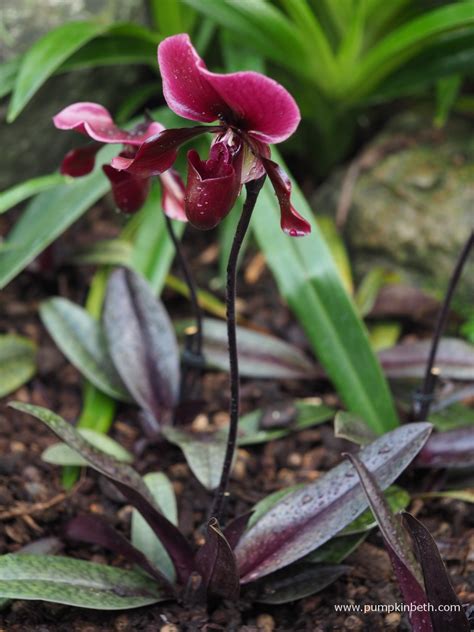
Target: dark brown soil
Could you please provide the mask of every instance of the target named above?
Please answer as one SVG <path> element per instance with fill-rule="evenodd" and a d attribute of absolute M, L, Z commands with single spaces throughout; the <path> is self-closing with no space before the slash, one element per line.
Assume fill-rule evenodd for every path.
<path fill-rule="evenodd" d="M 63 357 L 40 324 L 37 311 L 39 302 L 55 293 L 83 303 L 92 270 L 62 266 L 51 274 L 27 271 L 7 287 L 1 299 L 0 331 L 21 333 L 39 342 L 39 372 L 34 379 L 2 402 L 0 418 L 0 553 L 13 552 L 33 541 L 52 535 L 61 537 L 63 525 L 75 514 L 88 511 L 104 514 L 112 524 L 127 534 L 131 509 L 120 502 L 113 490 L 91 471 L 84 472 L 80 482 L 71 494 L 63 495 L 59 468 L 44 464 L 39 455 L 56 438 L 38 422 L 3 406 L 9 398 L 46 406 L 72 422 L 79 416 L 81 401 L 81 377 Z M 401 614 L 339 614 L 334 611 L 334 604 L 389 604 L 401 601 L 380 536 L 375 532 L 347 561 L 352 570 L 321 593 L 286 606 L 269 606 L 247 603 L 223 604 L 208 612 L 201 609 L 189 609 L 170 603 L 119 613 L 104 613 L 36 602 L 15 602 L 0 612 L 0 631 L 17 632 L 173 631 L 224 630 L 244 632 L 358 630 L 406 630 L 410 628 Z M 284 486 L 312 480 L 338 462 L 344 443 L 334 439 L 330 423 L 265 445 L 241 449 L 231 488 L 230 514 L 242 513 L 263 496 Z M 474 601 L 474 520 L 469 506 L 454 500 L 439 501 L 414 501 L 410 509 L 422 519 L 436 538 L 447 563 L 458 595 L 464 604 Z M 166 447 L 148 446 L 135 464 L 140 473 L 162 470 L 171 478 L 178 498 L 181 528 L 190 539 L 196 538 L 212 499 L 194 478 L 179 451 L 167 443 Z M 243 301 L 243 314 L 252 319 L 252 323 L 304 346 L 304 337 L 286 307 L 282 304 L 270 275 L 265 271 L 251 284 L 241 279 L 239 295 Z M 292 397 L 321 396 L 333 405 L 337 401 L 325 383 L 243 381 L 242 404 L 244 412 Z M 72 244 L 90 241 L 91 229 L 96 240 L 117 233 L 111 213 L 96 209 L 62 240 L 55 252 L 60 259 L 68 254 Z M 205 287 L 216 271 L 215 252 L 209 239 L 190 231 L 186 245 L 201 286 Z M 226 375 L 208 372 L 203 379 L 204 398 L 208 403 L 204 413 L 216 424 L 226 419 L 228 389 Z M 128 449 L 136 451 L 141 435 L 136 409 L 121 407 L 111 434 Z M 124 560 L 112 557 L 97 547 L 63 545 L 63 554 L 124 566 Z M 172 315 L 184 315 L 189 306 L 175 295 L 167 292 L 164 299 Z M 409 490 L 418 491 L 424 482 L 408 473 L 403 481 Z M 258 271 L 258 262 L 248 255 L 244 271 Z"/>

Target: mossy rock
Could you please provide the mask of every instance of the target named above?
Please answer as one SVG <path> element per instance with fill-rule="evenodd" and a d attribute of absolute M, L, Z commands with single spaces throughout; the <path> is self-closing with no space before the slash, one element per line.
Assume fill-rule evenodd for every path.
<path fill-rule="evenodd" d="M 366 164 L 355 184 L 348 216 L 342 232 L 349 249 L 356 276 L 360 277 L 374 266 L 382 266 L 400 273 L 409 282 L 441 296 L 445 290 L 457 258 L 474 225 L 474 136 L 471 121 L 454 117 L 443 130 L 432 129 L 430 115 L 422 112 L 406 112 L 394 119 L 388 126 L 363 152 Z M 338 170 L 318 191 L 312 203 L 316 213 L 335 214 L 345 171 Z M 474 267 L 471 259 L 464 272 L 456 297 L 456 303 L 462 306 L 472 302 L 474 294 Z"/>

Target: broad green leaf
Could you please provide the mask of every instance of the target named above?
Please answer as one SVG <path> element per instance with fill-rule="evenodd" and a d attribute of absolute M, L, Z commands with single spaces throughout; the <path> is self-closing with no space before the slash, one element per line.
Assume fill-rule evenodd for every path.
<path fill-rule="evenodd" d="M 76 250 L 71 257 L 70 261 L 77 264 L 98 265 L 107 265 L 111 266 L 120 265 L 124 266 L 129 265 L 133 250 L 132 246 L 128 241 L 121 239 L 110 239 L 96 242 L 89 246 Z"/>
<path fill-rule="evenodd" d="M 176 575 L 173 564 L 163 545 L 151 528 L 138 511 L 134 509 L 132 513 L 131 524 L 131 541 L 134 546 L 145 554 L 148 560 L 168 578 L 172 582 L 176 580 Z M 160 507 L 165 517 L 176 526 L 178 525 L 177 505 L 173 487 L 171 483 L 165 474 L 160 472 L 152 472 L 144 476 L 143 479 L 149 490 L 156 502 Z"/>
<path fill-rule="evenodd" d="M 0 596 L 4 598 L 45 601 L 100 610 L 116 610 L 140 607 L 168 599 L 170 595 L 162 593 L 157 584 L 141 573 L 65 557 L 44 555 L 11 554 L 0 556 Z"/>
<path fill-rule="evenodd" d="M 429 420 L 438 431 L 447 431 L 452 429 L 465 427 L 470 425 L 474 425 L 474 409 L 459 402 L 456 402 L 451 405 L 431 413 L 429 417 Z"/>
<path fill-rule="evenodd" d="M 399 321 L 383 321 L 368 325 L 369 336 L 372 348 L 376 352 L 378 352 L 396 345 L 400 337 L 402 330 L 402 323 Z"/>
<path fill-rule="evenodd" d="M 94 447 L 99 450 L 121 462 L 128 463 L 132 463 L 134 459 L 133 455 L 123 448 L 119 443 L 102 433 L 86 428 L 78 428 L 79 434 Z M 76 451 L 65 443 L 60 442 L 52 445 L 45 449 L 41 456 L 42 460 L 54 465 L 71 466 L 87 466 L 88 462 Z"/>
<path fill-rule="evenodd" d="M 317 563 L 340 564 L 348 556 L 357 549 L 360 544 L 366 539 L 368 532 L 363 533 L 343 536 L 336 536 L 303 558 L 301 561 Z"/>
<path fill-rule="evenodd" d="M 213 434 L 197 433 L 191 433 L 168 426 L 165 426 L 162 431 L 167 440 L 180 447 L 190 468 L 200 482 L 206 489 L 211 490 L 216 489 L 219 483 L 226 450 L 226 433 L 217 432 Z"/>
<path fill-rule="evenodd" d="M 462 78 L 458 75 L 452 75 L 450 76 L 439 79 L 436 86 L 436 113 L 434 119 L 434 123 L 436 127 L 441 128 L 445 125 L 448 119 L 449 115 L 460 92 L 462 83 Z"/>
<path fill-rule="evenodd" d="M 474 503 L 474 488 L 468 488 L 466 489 L 456 489 L 443 491 L 433 492 L 427 492 L 420 494 L 416 494 L 414 498 L 431 499 L 447 498 L 449 499 L 458 500 L 469 503 Z"/>
<path fill-rule="evenodd" d="M 398 274 L 380 267 L 374 267 L 364 276 L 355 294 L 354 299 L 362 318 L 368 315 L 372 309 L 379 293 L 382 288 L 386 285 L 401 280 Z"/>
<path fill-rule="evenodd" d="M 338 537 L 363 533 L 374 528 L 377 524 L 377 522 L 373 515 L 372 511 L 368 509 L 341 531 L 338 533 Z M 394 485 L 386 489 L 384 493 L 385 500 L 393 513 L 397 513 L 405 509 L 410 502 L 410 495 L 403 489 L 395 485 Z"/>
<path fill-rule="evenodd" d="M 101 169 L 97 169 L 94 173 L 59 186 L 38 195 L 27 207 L 8 235 L 4 243 L 7 247 L 6 252 L 0 252 L 0 290 L 32 261 L 39 254 L 95 203 L 101 197 L 106 193 L 110 186 Z M 109 161 L 116 154 L 116 148 L 112 147 L 102 149 L 98 156 L 98 164 Z"/>
<path fill-rule="evenodd" d="M 0 214 L 3 213 L 23 201 L 41 192 L 70 181 L 69 177 L 58 174 L 50 174 L 52 175 L 43 176 L 26 181 L 9 189 L 9 190 L 0 193 Z"/>
<path fill-rule="evenodd" d="M 89 41 L 100 34 L 106 29 L 106 25 L 101 23 L 84 21 L 67 23 L 50 32 L 34 43 L 22 58 L 7 116 L 7 121 L 12 123 L 31 98 L 41 86 L 67 58 Z"/>
<path fill-rule="evenodd" d="M 287 236 L 280 230 L 280 210 L 271 186 L 267 181 L 258 200 L 252 222 L 252 226 L 259 244 L 276 279 L 280 290 L 301 323 L 318 357 L 349 410 L 363 417 L 375 432 L 381 433 L 396 426 L 398 422 L 392 398 L 378 362 L 371 348 L 367 332 L 342 284 L 337 268 L 310 209 L 298 188 L 293 181 L 293 204 L 312 224 L 312 234 L 298 239 Z M 281 160 L 274 149 L 274 158 L 281 164 Z"/>
<path fill-rule="evenodd" d="M 283 410 L 277 406 L 268 408 L 264 410 L 258 409 L 245 415 L 239 420 L 238 435 L 238 442 L 239 446 L 256 444 L 284 437 L 293 432 L 297 432 L 328 421 L 334 416 L 335 411 L 319 402 L 314 402 L 309 399 L 295 400 L 291 411 Z"/>
<path fill-rule="evenodd" d="M 341 575 L 350 570 L 350 566 L 331 566 L 300 562 L 276 572 L 264 578 L 251 587 L 251 596 L 252 602 L 271 604 L 283 604 L 299 600 L 319 592 L 336 581 Z M 256 596 L 253 591 L 257 590 Z"/>
<path fill-rule="evenodd" d="M 13 88 L 18 71 L 21 64 L 21 56 L 18 56 L 11 59 L 0 64 L 0 98 L 2 98 L 11 92 Z"/>
<path fill-rule="evenodd" d="M 40 314 L 42 321 L 49 333 L 60 349 L 70 361 L 88 380 L 105 393 L 119 400 L 131 401 L 127 391 L 108 355 L 106 344 L 99 323 L 93 318 L 81 307 L 64 298 L 54 297 L 43 302 L 40 307 Z"/>
<path fill-rule="evenodd" d="M 28 381 L 36 372 L 36 357 L 37 347 L 33 342 L 24 337 L 12 334 L 0 335 L 0 398 L 14 391 Z"/>
<path fill-rule="evenodd" d="M 365 445 L 374 440 L 375 436 L 362 418 L 346 411 L 338 411 L 334 420 L 334 433 L 336 437 L 348 440 L 358 445 Z"/>
<path fill-rule="evenodd" d="M 352 270 L 348 254 L 345 245 L 339 232 L 332 218 L 325 216 L 321 216 L 318 220 L 318 226 L 325 240 L 340 274 L 345 288 L 348 293 L 352 295 L 354 289 L 353 285 Z"/>

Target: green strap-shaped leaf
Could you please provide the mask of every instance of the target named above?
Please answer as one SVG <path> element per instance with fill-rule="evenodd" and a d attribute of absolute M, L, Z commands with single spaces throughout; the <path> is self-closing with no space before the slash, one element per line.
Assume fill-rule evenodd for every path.
<path fill-rule="evenodd" d="M 103 392 L 119 400 L 132 401 L 108 355 L 104 337 L 99 323 L 93 318 L 81 307 L 66 299 L 59 297 L 54 297 L 42 303 L 40 309 L 40 315 L 43 323 L 58 346 L 74 366 L 91 382 Z"/>
<path fill-rule="evenodd" d="M 59 186 L 50 191 L 46 191 L 37 196 L 28 206 L 14 226 L 3 243 L 6 247 L 5 252 L 0 252 L 0 290 L 39 254 L 95 203 L 101 197 L 106 193 L 110 185 L 101 169 L 97 169 L 94 173 Z M 106 147 L 98 154 L 98 165 L 110 161 L 117 151 L 116 147 Z"/>
<path fill-rule="evenodd" d="M 39 88 L 67 58 L 89 41 L 100 34 L 106 29 L 106 25 L 101 22 L 70 22 L 50 32 L 36 42 L 22 58 L 7 116 L 8 122 L 12 122 Z"/>
<path fill-rule="evenodd" d="M 46 601 L 99 610 L 116 610 L 140 607 L 169 599 L 169 595 L 161 591 L 159 586 L 141 573 L 59 556 L 18 554 L 14 555 L 9 554 L 0 557 L 0 597 L 5 598 Z"/>
<path fill-rule="evenodd" d="M 52 174 L 28 180 L 5 191 L 0 194 L 0 214 L 1 214 L 23 201 L 37 194 L 64 183 L 68 181 L 68 177 L 60 174 Z"/>
<path fill-rule="evenodd" d="M 277 201 L 268 181 L 258 199 L 252 223 L 258 242 L 277 281 L 280 290 L 301 323 L 313 347 L 314 351 L 349 409 L 363 417 L 375 432 L 380 433 L 395 427 L 398 422 L 392 398 L 378 362 L 371 348 L 366 329 L 356 311 L 353 303 L 345 290 L 336 266 L 309 207 L 298 187 L 293 181 L 293 205 L 312 223 L 312 234 L 298 239 L 289 237 L 280 230 L 280 213 Z M 282 163 L 277 151 L 273 150 L 275 159 Z"/>
<path fill-rule="evenodd" d="M 31 341 L 26 338 L 20 336 L 7 334 L 8 335 L 0 335 L 0 397 L 12 392 L 28 381 L 36 373 L 36 345 Z"/>

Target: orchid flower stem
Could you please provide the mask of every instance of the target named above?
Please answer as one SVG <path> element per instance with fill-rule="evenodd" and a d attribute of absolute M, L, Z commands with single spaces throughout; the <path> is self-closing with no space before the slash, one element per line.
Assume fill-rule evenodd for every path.
<path fill-rule="evenodd" d="M 449 283 L 447 291 L 440 311 L 438 315 L 429 356 L 427 364 L 423 383 L 421 388 L 415 396 L 415 404 L 412 416 L 414 421 L 424 420 L 428 417 L 439 372 L 434 366 L 436 355 L 440 340 L 446 326 L 451 302 L 454 293 L 471 250 L 474 245 L 474 231 L 472 231 L 464 246 L 460 254 Z"/>
<path fill-rule="evenodd" d="M 266 176 L 263 176 L 257 180 L 247 183 L 246 188 L 247 195 L 233 241 L 229 257 L 227 269 L 227 287 L 226 296 L 227 318 L 227 329 L 230 369 L 230 387 L 231 391 L 229 427 L 226 450 L 220 482 L 215 497 L 210 517 L 214 517 L 221 523 L 234 454 L 236 446 L 240 403 L 240 379 L 239 375 L 235 308 L 236 294 L 237 266 L 240 250 L 247 231 L 256 202 Z"/>
<path fill-rule="evenodd" d="M 192 338 L 192 345 L 190 351 L 198 358 L 202 358 L 202 345 L 203 335 L 202 314 L 198 299 L 196 287 L 192 275 L 185 257 L 182 250 L 181 245 L 174 231 L 171 219 L 165 214 L 166 225 L 169 235 L 173 243 L 180 268 L 188 289 L 195 320 L 195 325 L 196 329 Z"/>

